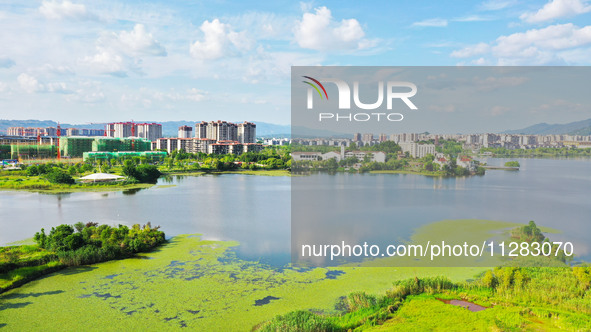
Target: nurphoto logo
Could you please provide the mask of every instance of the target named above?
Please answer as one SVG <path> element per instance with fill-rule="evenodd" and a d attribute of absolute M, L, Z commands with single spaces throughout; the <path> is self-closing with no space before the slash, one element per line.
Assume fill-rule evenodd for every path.
<path fill-rule="evenodd" d="M 417 88 L 415 84 L 410 82 L 396 81 L 378 82 L 377 100 L 373 103 L 365 103 L 361 101 L 359 94 L 359 81 L 353 81 L 353 102 L 356 108 L 363 110 L 375 110 L 382 107 L 385 98 L 387 110 L 392 110 L 393 106 L 393 100 L 400 99 L 409 109 L 414 110 L 418 109 L 414 103 L 409 99 L 417 94 Z M 351 110 L 351 89 L 348 83 L 341 79 L 329 78 L 316 79 L 309 76 L 302 76 L 309 81 L 301 81 L 308 85 L 307 96 L 307 109 L 314 109 L 314 92 L 315 90 L 321 100 L 328 101 L 328 93 L 322 83 L 333 83 L 337 87 L 338 95 L 338 109 L 343 110 Z M 352 113 L 344 114 L 323 112 L 325 113 L 319 113 L 319 121 L 332 119 L 336 121 L 343 120 L 364 122 L 373 119 L 380 121 L 383 119 L 390 121 L 401 121 L 404 116 L 400 113 Z M 411 90 L 400 92 L 401 88 Z"/>

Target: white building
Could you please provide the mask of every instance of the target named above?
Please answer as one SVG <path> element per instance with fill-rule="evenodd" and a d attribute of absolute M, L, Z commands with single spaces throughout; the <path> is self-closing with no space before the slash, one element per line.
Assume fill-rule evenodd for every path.
<path fill-rule="evenodd" d="M 421 144 L 410 142 L 401 142 L 403 143 L 398 143 L 402 149 L 403 153 L 409 152 L 410 156 L 414 158 L 422 158 L 429 154 L 435 155 L 436 152 L 434 144 Z"/>
<path fill-rule="evenodd" d="M 106 125 L 106 136 L 109 137 L 125 138 L 126 137 L 136 137 L 145 138 L 152 141 L 156 140 L 159 138 L 163 137 L 162 132 L 162 125 L 157 123 L 144 123 L 122 122 L 116 123 L 110 123 Z"/>
<path fill-rule="evenodd" d="M 237 126 L 237 141 L 241 143 L 255 143 L 256 141 L 256 124 L 249 122 L 244 121 L 246 122 L 240 123 Z"/>

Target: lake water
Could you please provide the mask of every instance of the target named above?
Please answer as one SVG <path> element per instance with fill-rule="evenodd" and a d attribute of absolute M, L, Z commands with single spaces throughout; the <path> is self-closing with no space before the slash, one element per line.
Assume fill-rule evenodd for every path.
<path fill-rule="evenodd" d="M 237 256 L 245 259 L 262 261 L 280 265 L 290 260 L 291 179 L 312 189 L 303 196 L 298 194 L 293 206 L 299 211 L 311 211 L 320 216 L 338 213 L 342 220 L 339 229 L 354 240 L 355 234 L 367 235 L 377 243 L 392 239 L 392 233 L 401 238 L 408 238 L 413 228 L 432 222 L 447 219 L 488 219 L 525 223 L 533 219 L 539 225 L 557 228 L 564 233 L 550 235 L 552 240 L 572 241 L 579 255 L 588 260 L 591 255 L 590 237 L 591 231 L 591 160 L 585 159 L 556 160 L 552 159 L 517 159 L 521 164 L 521 171 L 488 170 L 486 175 L 460 178 L 437 178 L 415 175 L 393 174 L 318 174 L 299 178 L 258 176 L 230 174 L 160 179 L 156 187 L 135 192 L 44 194 L 21 192 L 0 192 L 0 245 L 28 238 L 43 227 L 48 231 L 52 227 L 63 223 L 90 222 L 130 225 L 149 222 L 161 226 L 168 236 L 201 232 L 205 239 L 240 241 L 240 246 L 236 248 Z M 329 208 L 313 202 L 323 196 L 348 192 L 337 188 L 353 188 L 354 197 L 343 196 L 351 203 Z M 394 215 L 405 222 L 405 226 L 384 224 L 383 219 Z M 502 165 L 507 160 L 490 158 L 487 162 L 491 165 Z M 380 238 L 387 233 L 389 238 Z"/>

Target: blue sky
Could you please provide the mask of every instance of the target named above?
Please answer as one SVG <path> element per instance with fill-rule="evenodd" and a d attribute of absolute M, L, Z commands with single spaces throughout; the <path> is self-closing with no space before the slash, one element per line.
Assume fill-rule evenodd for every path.
<path fill-rule="evenodd" d="M 591 3 L 581 0 L 525 1 L 317 1 L 313 2 L 187 1 L 10 1 L 0 0 L 0 100 L 0 119 L 48 119 L 70 123 L 81 123 L 132 120 L 248 120 L 287 124 L 290 120 L 290 65 L 372 65 L 377 66 L 454 65 L 590 65 L 591 59 Z M 525 114 L 512 114 L 516 125 L 557 121 L 551 117 L 533 120 Z M 562 114 L 562 123 L 586 118 L 580 113 Z"/>

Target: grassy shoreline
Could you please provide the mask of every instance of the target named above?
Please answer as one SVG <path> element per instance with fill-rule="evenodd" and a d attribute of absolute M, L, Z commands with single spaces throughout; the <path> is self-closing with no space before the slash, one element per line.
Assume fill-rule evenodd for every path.
<path fill-rule="evenodd" d="M 124 190 L 143 189 L 152 187 L 156 184 L 146 183 L 122 183 L 118 182 L 110 183 L 78 183 L 70 185 L 68 184 L 55 184 L 50 182 L 39 176 L 31 176 L 7 174 L 0 173 L 0 191 L 20 191 L 46 193 L 62 193 L 85 192 L 126 191 Z M 210 174 L 236 174 L 265 176 L 292 176 L 288 170 L 243 170 L 221 171 L 210 171 L 196 170 L 194 171 L 183 171 L 161 172 L 166 176 L 198 176 Z"/>
<path fill-rule="evenodd" d="M 400 170 L 374 170 L 369 172 L 371 174 L 407 174 L 420 175 L 432 177 L 445 177 L 445 174 L 442 172 L 434 172 L 422 171 Z"/>
<path fill-rule="evenodd" d="M 218 175 L 223 174 L 242 174 L 247 175 L 270 176 L 291 176 L 291 174 L 288 170 L 280 169 L 275 170 L 240 170 L 218 171 L 215 170 L 209 171 L 200 170 L 172 171 L 169 172 L 161 170 L 164 175 L 175 176 L 198 176 L 212 174 Z"/>

